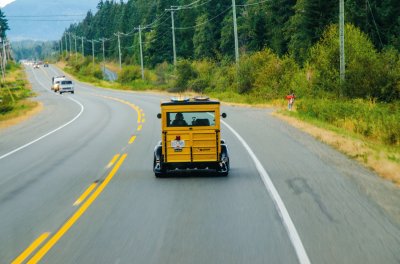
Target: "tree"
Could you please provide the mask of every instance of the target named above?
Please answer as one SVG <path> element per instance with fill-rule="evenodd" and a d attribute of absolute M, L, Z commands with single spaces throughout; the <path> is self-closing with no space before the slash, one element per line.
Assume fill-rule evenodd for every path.
<path fill-rule="evenodd" d="M 196 20 L 196 26 L 195 33 L 193 37 L 194 52 L 194 56 L 196 59 L 205 58 L 212 58 L 214 54 L 215 47 L 215 43 L 213 38 L 212 29 L 210 23 L 208 22 L 208 18 L 206 14 L 199 16 Z"/>
<path fill-rule="evenodd" d="M 5 15 L 0 8 L 0 36 L 3 40 L 6 36 L 6 31 L 10 29 L 8 25 L 8 21 L 5 16 Z"/>

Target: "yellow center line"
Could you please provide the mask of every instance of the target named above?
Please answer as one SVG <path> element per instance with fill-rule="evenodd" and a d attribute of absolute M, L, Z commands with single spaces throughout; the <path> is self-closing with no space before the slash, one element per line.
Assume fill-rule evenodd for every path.
<path fill-rule="evenodd" d="M 11 264 L 18 264 L 23 263 L 23 262 L 36 248 L 40 246 L 40 245 L 50 234 L 51 233 L 47 232 L 45 233 L 44 233 L 40 236 L 23 252 L 13 261 L 12 260 Z"/>
<path fill-rule="evenodd" d="M 145 123 L 145 119 L 143 117 L 142 122 L 143 123 Z"/>
<path fill-rule="evenodd" d="M 97 185 L 96 181 L 95 183 L 92 183 L 82 195 L 77 199 L 73 205 L 76 206 L 82 203 L 93 190 Z"/>
<path fill-rule="evenodd" d="M 117 159 L 119 158 L 120 154 L 116 154 L 108 164 L 106 167 L 107 169 L 113 166 Z"/>
<path fill-rule="evenodd" d="M 137 129 L 139 131 L 143 130 L 142 129 L 142 124 L 140 124 Z"/>
<path fill-rule="evenodd" d="M 135 141 L 136 137 L 137 136 L 132 136 L 129 142 L 129 144 L 131 144 Z"/>
<path fill-rule="evenodd" d="M 96 199 L 102 192 L 117 172 L 127 156 L 126 152 L 121 157 L 117 163 L 108 175 L 100 185 L 95 191 L 82 205 L 72 216 L 55 234 L 27 263 L 28 264 L 38 263 L 47 253 L 61 238 L 74 224 L 85 212 Z"/>

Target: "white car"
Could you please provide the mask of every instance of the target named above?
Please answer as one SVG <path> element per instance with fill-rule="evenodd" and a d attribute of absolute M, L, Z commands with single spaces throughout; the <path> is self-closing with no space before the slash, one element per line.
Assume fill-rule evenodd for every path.
<path fill-rule="evenodd" d="M 61 80 L 58 86 L 58 90 L 60 94 L 67 92 L 74 94 L 74 86 L 72 81 L 70 80 Z"/>

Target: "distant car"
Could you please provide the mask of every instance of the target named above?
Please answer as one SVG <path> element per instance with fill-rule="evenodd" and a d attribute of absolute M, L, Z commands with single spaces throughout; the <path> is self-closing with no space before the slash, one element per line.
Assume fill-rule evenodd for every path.
<path fill-rule="evenodd" d="M 46 67 L 49 67 L 48 63 L 46 63 L 42 66 Z"/>
<path fill-rule="evenodd" d="M 35 63 L 33 66 L 34 69 L 39 69 L 39 65 Z"/>
<path fill-rule="evenodd" d="M 63 79 L 65 80 L 61 80 L 58 86 L 58 90 L 60 94 L 67 92 L 74 94 L 74 86 L 71 80 L 69 80 Z"/>

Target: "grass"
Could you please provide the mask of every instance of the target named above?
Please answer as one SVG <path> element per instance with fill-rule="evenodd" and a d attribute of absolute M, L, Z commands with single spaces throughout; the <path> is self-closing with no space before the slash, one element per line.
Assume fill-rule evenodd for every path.
<path fill-rule="evenodd" d="M 4 123 L 4 122 L 9 120 L 18 118 L 25 115 L 32 110 L 38 106 L 37 102 L 27 100 L 27 98 L 34 96 L 30 86 L 27 81 L 25 73 L 21 66 L 11 61 L 7 67 L 6 77 L 0 85 L 0 121 Z"/>
<path fill-rule="evenodd" d="M 288 122 L 292 125 L 310 134 L 319 140 L 331 146 L 376 172 L 383 178 L 388 180 L 400 187 L 400 146 L 387 143 L 385 140 L 371 140 L 365 135 L 349 128 L 348 122 L 345 126 L 341 127 L 336 123 L 329 122 L 305 115 L 297 111 L 290 112 L 285 110 L 281 110 L 275 114 L 282 119 Z"/>

